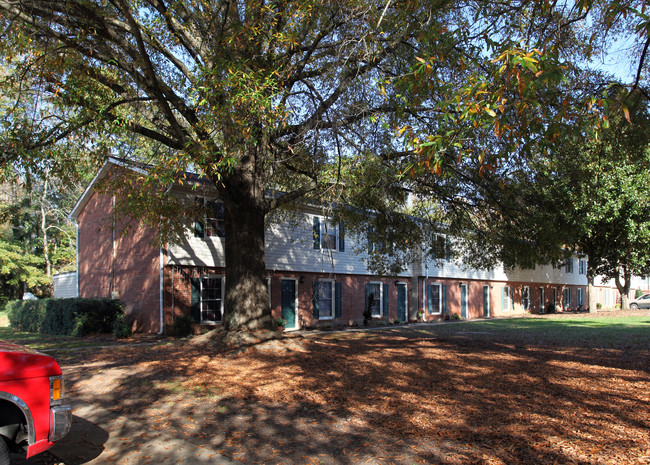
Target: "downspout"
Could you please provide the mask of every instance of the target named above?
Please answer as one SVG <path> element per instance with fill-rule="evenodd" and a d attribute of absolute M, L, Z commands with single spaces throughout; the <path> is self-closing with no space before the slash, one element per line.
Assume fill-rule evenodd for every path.
<path fill-rule="evenodd" d="M 422 319 L 424 323 L 426 320 L 427 311 L 426 294 L 426 287 L 429 276 L 428 273 L 428 263 L 425 262 L 425 278 L 423 282 L 422 291 L 422 302 L 423 317 Z"/>
<path fill-rule="evenodd" d="M 75 282 L 76 290 L 76 297 L 79 297 L 79 226 L 78 221 L 75 221 L 76 239 L 76 284 Z"/>
<path fill-rule="evenodd" d="M 164 251 L 162 247 L 160 247 L 159 252 L 159 326 L 159 330 L 158 335 L 162 335 L 164 331 L 164 300 L 163 302 L 164 294 Z M 172 182 L 165 191 L 166 195 L 170 193 L 174 184 Z M 172 280 L 173 278 L 173 270 L 172 272 Z M 173 296 L 173 289 L 172 294 Z"/>
<path fill-rule="evenodd" d="M 159 289 L 159 315 L 160 313 L 159 330 L 158 335 L 162 335 L 164 330 L 164 307 L 163 303 L 164 291 L 164 252 L 161 246 L 159 253 L 159 274 L 160 278 Z"/>

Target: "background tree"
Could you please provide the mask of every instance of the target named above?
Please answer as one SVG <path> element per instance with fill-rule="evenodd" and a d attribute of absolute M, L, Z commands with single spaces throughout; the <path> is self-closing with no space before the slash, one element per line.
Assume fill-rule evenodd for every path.
<path fill-rule="evenodd" d="M 573 128 L 578 119 L 591 112 L 583 106 L 589 96 L 577 94 L 580 66 L 602 47 L 581 32 L 594 19 L 608 31 L 635 28 L 644 17 L 633 2 L 559 4 L 530 0 L 514 3 L 368 0 L 302 1 L 47 0 L 0 0 L 2 39 L 0 47 L 8 73 L 2 86 L 11 90 L 15 101 L 5 119 L 8 129 L 2 143 L 4 165 L 14 162 L 39 168 L 44 163 L 63 173 L 75 162 L 63 149 L 52 158 L 44 148 L 83 139 L 88 150 L 101 156 L 114 151 L 117 140 L 148 139 L 150 175 L 134 184 L 149 195 L 132 195 L 131 214 L 159 225 L 162 212 L 171 218 L 190 217 L 197 207 L 171 210 L 161 186 L 184 181 L 179 173 L 192 169 L 210 182 L 224 203 L 229 220 L 226 224 L 226 329 L 272 328 L 265 278 L 264 221 L 269 213 L 305 197 L 370 209 L 377 230 L 394 235 L 383 242 L 398 255 L 408 247 L 391 211 L 404 211 L 410 193 L 421 197 L 407 210 L 426 213 L 434 226 L 442 219 L 448 231 L 466 235 L 468 243 L 479 244 L 492 217 L 508 217 L 517 204 L 517 196 L 502 196 L 506 182 L 523 173 L 516 169 L 520 161 L 547 156 L 535 141 L 546 140 L 549 151 L 556 133 Z M 529 264 L 549 257 L 540 241 L 540 255 L 527 257 Z M 639 51 L 639 70 L 645 66 L 645 51 Z M 510 251 L 496 244 L 493 256 Z M 339 214 L 354 220 L 353 208 Z M 526 230 L 517 244 L 529 239 Z M 643 87 L 640 76 L 633 85 Z"/>
<path fill-rule="evenodd" d="M 67 215 L 81 191 L 82 183 L 64 186 L 58 178 L 33 178 L 27 173 L 17 174 L 1 184 L 0 200 L 0 239 L 4 252 L 2 256 L 2 294 L 1 299 L 6 300 L 20 298 L 23 292 L 30 291 L 40 296 L 51 295 L 52 274 L 74 270 L 76 263 L 76 241 L 74 225 L 67 219 Z"/>

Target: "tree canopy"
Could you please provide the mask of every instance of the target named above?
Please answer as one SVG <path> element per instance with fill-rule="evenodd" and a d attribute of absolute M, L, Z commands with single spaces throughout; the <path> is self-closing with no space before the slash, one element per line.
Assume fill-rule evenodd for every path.
<path fill-rule="evenodd" d="M 14 102 L 3 116 L 2 163 L 69 172 L 75 165 L 67 150 L 49 151 L 63 144 L 77 144 L 98 157 L 133 147 L 131 153 L 150 164 L 149 176 L 139 182 L 143 192 L 152 193 L 173 182 L 183 182 L 182 172 L 194 171 L 210 181 L 223 201 L 229 220 L 226 224 L 226 329 L 255 329 L 272 326 L 265 289 L 264 218 L 271 212 L 305 197 L 363 207 L 389 226 L 392 211 L 403 209 L 410 194 L 422 201 L 411 209 L 466 235 L 468 243 L 480 244 L 492 217 L 507 217 L 516 200 L 502 196 L 522 161 L 544 157 L 553 150 L 558 135 L 586 138 L 607 125 L 610 79 L 582 81 L 583 70 L 608 43 L 608 35 L 630 35 L 642 39 L 628 55 L 638 66 L 632 81 L 621 87 L 647 95 L 646 58 L 649 34 L 644 1 L 580 1 L 574 4 L 529 0 L 515 2 L 387 0 L 288 1 L 126 0 L 0 0 L 0 50 L 5 71 L 1 87 L 10 91 Z M 132 212 L 158 225 L 161 209 L 131 205 Z M 544 253 L 528 261 L 548 259 Z M 624 99 L 618 108 L 628 112 Z"/>

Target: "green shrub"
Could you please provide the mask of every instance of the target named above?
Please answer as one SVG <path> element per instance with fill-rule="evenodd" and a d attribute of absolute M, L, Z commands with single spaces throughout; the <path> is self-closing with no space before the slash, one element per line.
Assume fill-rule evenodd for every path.
<path fill-rule="evenodd" d="M 18 300 L 7 303 L 8 314 L 8 318 L 11 326 L 21 331 L 30 332 L 39 332 L 40 326 L 45 316 L 45 306 L 41 304 L 45 301 L 42 300 Z"/>
<path fill-rule="evenodd" d="M 119 339 L 122 338 L 129 338 L 132 334 L 131 328 L 127 322 L 124 314 L 118 314 L 113 323 L 113 333 L 115 337 Z"/>
<path fill-rule="evenodd" d="M 602 309 L 602 305 L 601 303 L 597 303 L 597 309 Z"/>
<path fill-rule="evenodd" d="M 88 322 L 88 316 L 85 314 L 81 314 L 76 317 L 73 321 L 73 326 L 71 332 L 67 333 L 75 337 L 83 337 L 86 333 L 85 329 L 88 325 L 87 320 Z M 49 333 L 52 334 L 57 334 L 55 333 Z"/>
<path fill-rule="evenodd" d="M 68 299 L 48 299 L 24 301 L 14 301 L 7 305 L 10 325 L 18 330 L 51 335 L 68 335 L 81 336 L 91 333 L 111 333 L 113 329 L 113 323 L 119 315 L 124 315 L 123 305 L 118 300 L 102 299 L 92 299 L 70 298 Z"/>
<path fill-rule="evenodd" d="M 193 334 L 194 319 L 189 315 L 184 315 L 175 318 L 174 321 L 172 330 L 173 332 L 173 336 L 177 338 L 182 338 L 187 337 Z"/>
<path fill-rule="evenodd" d="M 640 297 L 644 294 L 642 290 L 641 289 L 637 289 L 635 293 L 635 299 L 636 299 Z"/>

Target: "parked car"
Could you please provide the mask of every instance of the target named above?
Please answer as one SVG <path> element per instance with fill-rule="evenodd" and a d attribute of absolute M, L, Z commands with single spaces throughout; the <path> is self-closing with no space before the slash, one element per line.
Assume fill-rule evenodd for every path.
<path fill-rule="evenodd" d="M 10 461 L 9 452 L 24 452 L 28 458 L 46 450 L 67 434 L 71 426 L 72 414 L 71 407 L 64 403 L 64 389 L 62 371 L 54 358 L 24 347 L 0 341 L 0 465 L 8 465 Z"/>
<path fill-rule="evenodd" d="M 629 305 L 631 309 L 648 308 L 650 308 L 650 293 L 641 296 L 636 299 L 632 300 Z"/>

